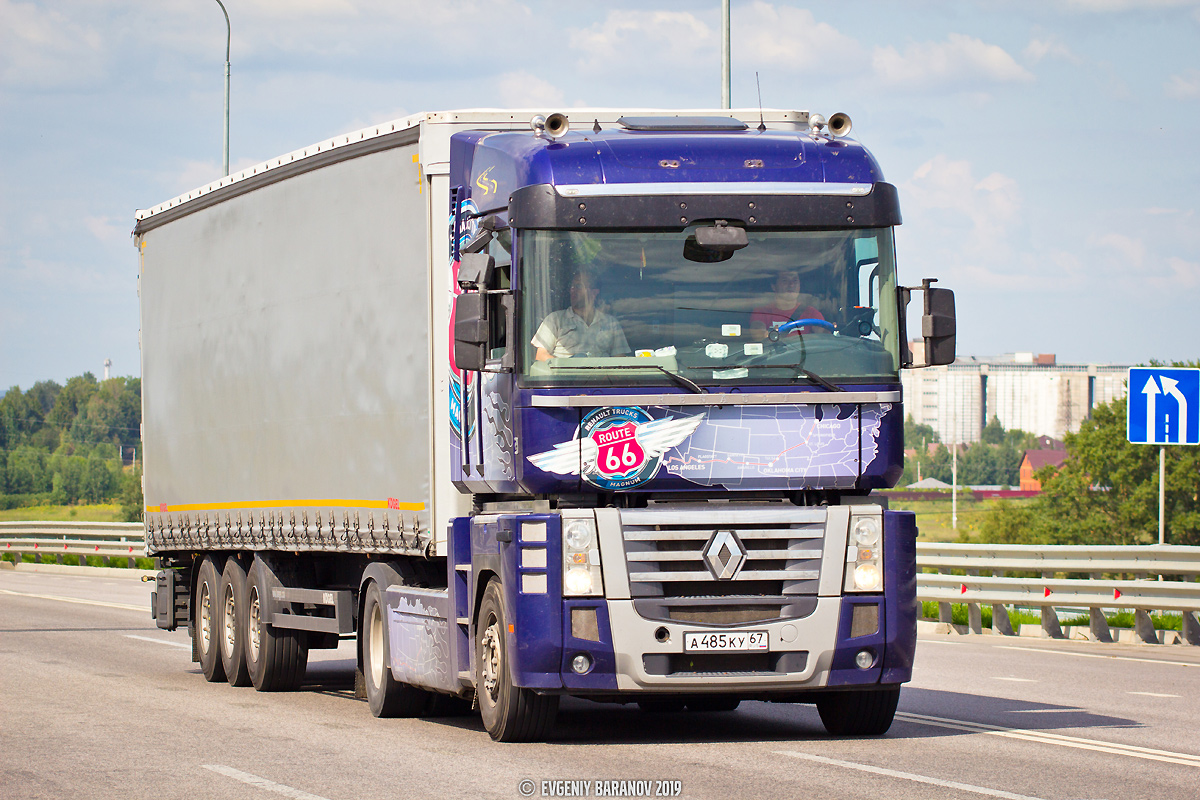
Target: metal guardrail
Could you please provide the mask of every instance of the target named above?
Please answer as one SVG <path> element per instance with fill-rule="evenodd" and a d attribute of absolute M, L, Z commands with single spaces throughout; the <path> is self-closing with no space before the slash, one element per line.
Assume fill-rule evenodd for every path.
<path fill-rule="evenodd" d="M 968 612 L 967 632 L 982 633 L 981 605 L 992 605 L 993 632 L 1015 636 L 1007 611 L 1008 605 L 1039 609 L 1043 636 L 1065 638 L 1056 609 L 1087 609 L 1091 638 L 1109 643 L 1114 639 L 1103 609 L 1133 610 L 1136 639 L 1149 643 L 1159 642 L 1149 611 L 1179 611 L 1182 618 L 1182 637 L 1187 643 L 1200 646 L 1200 624 L 1194 614 L 1200 607 L 1200 547 L 1178 546 L 1062 546 L 917 543 L 918 600 L 939 603 L 939 622 L 951 624 L 951 604 L 965 604 Z"/>
<path fill-rule="evenodd" d="M 41 522 L 0 522 L 0 553 L 12 553 L 19 557 L 25 554 L 34 554 L 35 561 L 46 562 L 51 555 L 56 563 L 62 563 L 62 555 L 102 557 L 106 566 L 113 558 L 125 558 L 131 568 L 135 565 L 134 558 L 145 556 L 144 529 L 142 523 L 52 522 Z"/>
<path fill-rule="evenodd" d="M 1195 613 L 1200 610 L 1200 546 L 1072 546 L 941 544 L 918 542 L 917 547 L 917 599 L 939 603 L 939 622 L 951 624 L 952 604 L 966 604 L 968 614 L 967 632 L 982 633 L 982 605 L 992 605 L 993 632 L 1015 636 L 1006 607 L 1040 608 L 1041 626 L 1045 636 L 1065 639 L 1056 609 L 1088 609 L 1091 637 L 1101 641 L 1114 641 L 1103 609 L 1129 609 L 1135 613 L 1135 635 L 1144 642 L 1159 642 L 1148 611 L 1180 611 L 1184 641 L 1200 646 L 1200 626 Z M 60 564 L 64 555 L 124 558 L 133 566 L 133 558 L 145 555 L 144 527 L 139 523 L 43 522 L 0 522 L 0 553 L 31 554 L 40 562 L 53 555 Z"/>

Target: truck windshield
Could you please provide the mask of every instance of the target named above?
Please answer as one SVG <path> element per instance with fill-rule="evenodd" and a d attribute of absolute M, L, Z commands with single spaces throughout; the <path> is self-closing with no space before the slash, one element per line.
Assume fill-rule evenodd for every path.
<path fill-rule="evenodd" d="M 810 384 L 814 376 L 842 383 L 892 382 L 897 379 L 899 339 L 892 233 L 889 228 L 822 231 L 748 231 L 748 245 L 734 251 L 718 252 L 697 246 L 695 226 L 679 232 L 622 232 L 524 231 L 520 243 L 520 369 L 527 385 L 668 385 L 671 371 L 700 386 Z"/>

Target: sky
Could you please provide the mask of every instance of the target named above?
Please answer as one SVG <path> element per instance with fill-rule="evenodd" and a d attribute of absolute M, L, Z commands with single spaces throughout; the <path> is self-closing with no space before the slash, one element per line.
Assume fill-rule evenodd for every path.
<path fill-rule="evenodd" d="M 765 107 L 851 115 L 854 137 L 870 149 L 899 191 L 904 224 L 896 232 L 898 267 L 906 285 L 930 276 L 957 293 L 959 355 L 989 356 L 1021 351 L 1057 354 L 1059 363 L 1137 363 L 1200 358 L 1200 157 L 1200 0 L 843 0 L 837 3 L 731 0 L 732 105 L 757 107 L 756 75 Z M 45 2 L 0 2 L 0 390 L 85 372 L 139 375 L 137 260 L 130 233 L 136 211 L 221 177 L 225 21 L 215 0 L 60 0 Z M 325 138 L 416 112 L 476 107 L 533 108 L 569 113 L 572 107 L 720 108 L 720 0 L 621 0 L 581 3 L 504 0 L 226 0 L 232 26 L 231 170 L 235 171 Z"/>

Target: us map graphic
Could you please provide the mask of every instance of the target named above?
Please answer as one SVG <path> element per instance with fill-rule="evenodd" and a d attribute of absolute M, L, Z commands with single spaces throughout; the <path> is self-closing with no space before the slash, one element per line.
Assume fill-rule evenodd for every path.
<path fill-rule="evenodd" d="M 876 458 L 882 418 L 891 410 L 891 404 L 858 406 L 831 405 L 729 406 L 708 408 L 702 413 L 654 418 L 642 408 L 601 408 L 589 414 L 572 440 L 554 445 L 554 449 L 527 457 L 539 469 L 560 474 L 581 474 L 590 483 L 611 489 L 630 488 L 649 481 L 661 470 L 700 486 L 745 487 L 853 487 L 860 472 Z"/>
<path fill-rule="evenodd" d="M 728 406 L 710 410 L 693 434 L 664 457 L 662 469 L 698 484 L 708 486 L 743 487 L 769 483 L 778 486 L 782 479 L 790 489 L 811 486 L 852 486 L 860 470 L 859 457 L 858 419 L 852 411 L 839 418 L 839 406 L 824 406 L 820 420 L 815 406 Z M 882 419 L 891 408 L 891 404 L 862 406 L 862 469 L 871 464 L 878 452 L 878 436 Z"/>

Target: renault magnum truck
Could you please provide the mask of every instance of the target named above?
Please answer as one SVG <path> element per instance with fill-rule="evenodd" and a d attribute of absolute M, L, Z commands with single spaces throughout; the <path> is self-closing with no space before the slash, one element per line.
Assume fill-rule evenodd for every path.
<path fill-rule="evenodd" d="M 661 710 L 731 711 L 743 700 L 815 704 L 826 729 L 837 734 L 883 734 L 914 662 L 915 624 L 915 519 L 871 495 L 897 483 L 903 458 L 900 370 L 913 365 L 904 323 L 911 290 L 921 291 L 925 363 L 954 360 L 954 294 L 931 283 L 902 287 L 896 268 L 892 231 L 901 221 L 896 189 L 849 131 L 849 118 L 794 111 L 629 111 L 573 108 L 570 114 L 485 110 L 424 113 L 316 143 L 137 213 L 134 237 L 139 256 L 147 553 L 160 559 L 152 610 L 160 628 L 188 627 L 205 678 L 267 691 L 299 688 L 310 651 L 356 640 L 360 686 L 376 716 L 435 715 L 473 706 L 496 741 L 544 738 L 563 695 Z"/>

